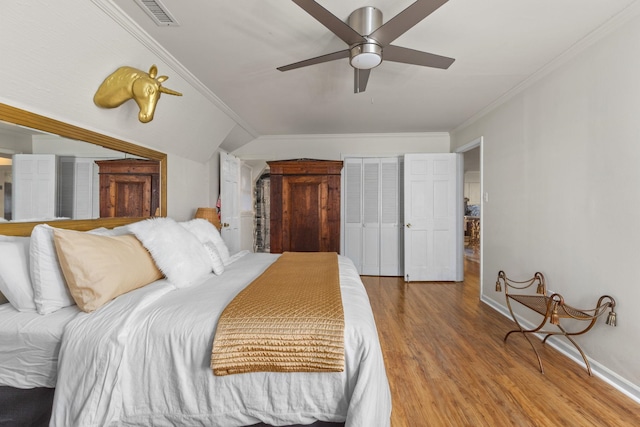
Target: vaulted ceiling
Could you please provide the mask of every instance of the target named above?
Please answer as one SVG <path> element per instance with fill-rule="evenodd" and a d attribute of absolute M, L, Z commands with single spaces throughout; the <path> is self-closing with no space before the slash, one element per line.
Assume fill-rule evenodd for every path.
<path fill-rule="evenodd" d="M 634 0 L 450 0 L 393 42 L 396 45 L 455 58 L 453 65 L 445 70 L 385 61 L 372 71 L 366 91 L 358 94 L 353 93 L 353 71 L 347 58 L 285 72 L 277 71 L 277 67 L 343 49 L 346 44 L 291 0 L 196 1 L 160 0 L 177 22 L 178 26 L 157 26 L 138 4 L 130 0 L 109 0 L 110 7 L 118 8 L 151 37 L 171 56 L 220 99 L 237 116 L 240 127 L 255 137 L 263 135 L 362 133 L 431 132 L 453 130 L 574 47 L 594 36 L 600 28 L 624 15 Z M 412 4 L 412 0 L 319 0 L 319 4 L 345 22 L 351 12 L 363 6 L 374 6 L 383 12 L 385 22 Z"/>

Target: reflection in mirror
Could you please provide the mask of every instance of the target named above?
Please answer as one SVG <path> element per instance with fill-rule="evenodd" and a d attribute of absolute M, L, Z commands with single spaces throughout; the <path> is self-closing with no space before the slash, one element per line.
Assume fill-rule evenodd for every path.
<path fill-rule="evenodd" d="M 73 140 L 4 122 L 0 122 L 0 214 L 6 221 L 31 221 L 61 219 L 94 219 L 100 217 L 100 193 L 98 161 L 139 157 L 80 141 Z"/>
<path fill-rule="evenodd" d="M 89 229 L 109 224 L 113 226 L 151 215 L 161 216 L 166 214 L 166 154 L 37 115 L 5 105 L 0 103 L 0 234 L 13 234 L 28 232 L 36 223 L 54 220 L 83 220 L 73 222 L 72 228 Z M 130 219 L 111 218 L 124 216 Z"/>

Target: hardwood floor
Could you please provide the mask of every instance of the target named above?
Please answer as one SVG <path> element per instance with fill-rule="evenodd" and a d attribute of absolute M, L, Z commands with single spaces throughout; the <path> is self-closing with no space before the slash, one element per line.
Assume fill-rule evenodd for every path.
<path fill-rule="evenodd" d="M 584 368 L 550 347 L 538 346 L 545 368 L 545 375 L 539 372 L 535 355 L 522 336 L 512 336 L 505 345 L 502 338 L 515 324 L 479 300 L 478 264 L 466 261 L 466 278 L 464 283 L 404 283 L 401 278 L 363 276 L 363 280 L 371 301 L 380 337 L 393 399 L 392 427 L 419 426 L 640 426 L 640 405 L 596 377 L 589 377 Z"/>

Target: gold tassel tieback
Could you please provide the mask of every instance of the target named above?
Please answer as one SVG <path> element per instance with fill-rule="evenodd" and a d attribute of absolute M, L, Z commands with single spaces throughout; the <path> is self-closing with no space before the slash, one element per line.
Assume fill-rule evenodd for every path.
<path fill-rule="evenodd" d="M 616 315 L 616 314 L 612 309 L 608 315 L 606 322 L 607 325 L 614 326 L 614 327 L 617 326 Z"/>
<path fill-rule="evenodd" d="M 501 284 L 499 278 L 496 282 L 495 291 L 497 292 L 501 292 L 502 290 Z"/>
<path fill-rule="evenodd" d="M 546 291 L 545 286 L 543 282 L 539 282 L 538 286 L 537 287 L 537 291 L 536 289 L 537 294 L 544 295 L 546 294 Z"/>
<path fill-rule="evenodd" d="M 554 302 L 552 315 L 551 316 L 550 322 L 555 325 L 558 325 L 559 323 L 558 306 L 558 302 Z"/>

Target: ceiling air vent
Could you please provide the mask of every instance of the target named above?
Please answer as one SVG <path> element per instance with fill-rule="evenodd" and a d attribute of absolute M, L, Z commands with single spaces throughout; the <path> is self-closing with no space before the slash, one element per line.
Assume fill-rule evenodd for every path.
<path fill-rule="evenodd" d="M 158 0 L 135 0 L 138 5 L 145 11 L 158 26 L 177 26 L 180 24 L 173 17 L 164 5 Z"/>

